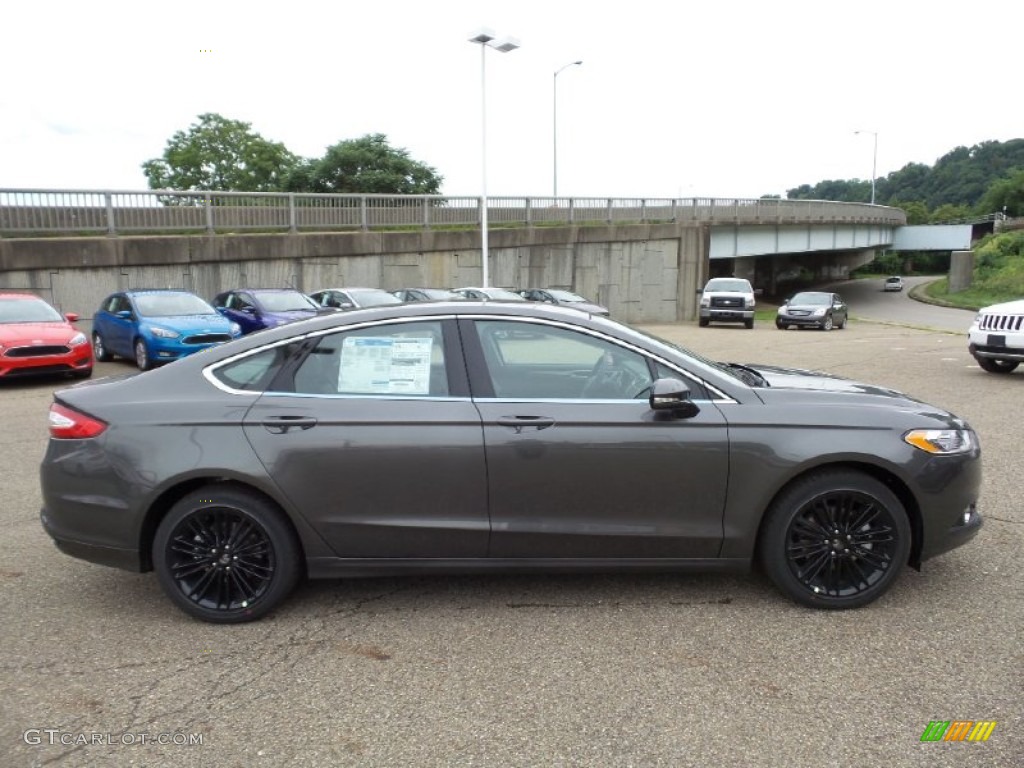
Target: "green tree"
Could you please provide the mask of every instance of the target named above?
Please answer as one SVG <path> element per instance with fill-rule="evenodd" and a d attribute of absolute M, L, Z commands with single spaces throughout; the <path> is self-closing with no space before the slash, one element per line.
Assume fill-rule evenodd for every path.
<path fill-rule="evenodd" d="M 149 159 L 141 165 L 151 189 L 238 191 L 278 191 L 283 188 L 284 180 L 298 163 L 299 158 L 286 149 L 283 144 L 265 139 L 253 131 L 250 123 L 228 119 L 216 113 L 199 114 L 198 121 L 184 131 L 177 131 L 168 142 L 161 158 Z"/>
<path fill-rule="evenodd" d="M 940 223 L 970 219 L 972 216 L 972 211 L 969 206 L 962 204 L 951 204 L 947 203 L 940 206 L 932 212 L 930 219 L 930 223 Z"/>
<path fill-rule="evenodd" d="M 1011 217 L 1019 217 L 1024 216 L 1024 170 L 1016 170 L 1005 178 L 996 181 L 987 190 L 977 208 L 978 214 L 1003 213 Z"/>
<path fill-rule="evenodd" d="M 306 160 L 293 169 L 286 182 L 286 189 L 296 192 L 392 194 L 438 194 L 443 179 L 434 168 L 411 158 L 407 150 L 391 147 L 384 134 L 369 134 L 359 139 L 342 141 L 328 148 L 323 158 Z"/>
<path fill-rule="evenodd" d="M 923 203 L 919 201 L 902 201 L 894 200 L 887 203 L 894 207 L 901 208 L 906 213 L 908 225 L 928 224 L 930 216 L 927 206 Z"/>

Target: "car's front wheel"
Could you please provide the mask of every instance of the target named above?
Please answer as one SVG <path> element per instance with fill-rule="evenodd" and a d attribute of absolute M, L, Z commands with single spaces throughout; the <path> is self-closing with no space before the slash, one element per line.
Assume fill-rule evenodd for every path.
<path fill-rule="evenodd" d="M 136 340 L 134 348 L 136 364 L 140 371 L 145 371 L 150 370 L 153 366 L 144 340 L 140 338 Z"/>
<path fill-rule="evenodd" d="M 831 314 L 828 314 L 824 319 L 821 325 L 821 329 L 825 331 L 831 331 L 833 328 L 833 318 Z"/>
<path fill-rule="evenodd" d="M 996 373 L 1012 373 L 1018 366 L 1020 362 L 1011 360 L 999 360 L 981 357 L 977 357 L 976 360 L 981 368 L 987 372 Z"/>
<path fill-rule="evenodd" d="M 282 603 L 298 582 L 301 570 L 300 545 L 294 532 L 278 508 L 264 498 L 248 490 L 228 485 L 211 485 L 190 493 L 177 502 L 159 524 L 153 543 L 153 563 L 162 588 L 181 609 L 195 618 L 214 623 L 240 623 L 261 618 Z"/>
<path fill-rule="evenodd" d="M 750 320 L 745 320 L 744 323 L 746 329 L 753 329 L 754 327 L 754 320 L 752 319 L 748 319 Z"/>
<path fill-rule="evenodd" d="M 94 357 L 97 362 L 107 362 L 111 360 L 113 356 L 107 349 L 103 340 L 99 333 L 94 332 L 92 338 L 93 353 Z"/>
<path fill-rule="evenodd" d="M 797 602 L 812 607 L 828 609 L 856 608 L 872 602 L 890 588 L 908 559 L 911 545 L 911 529 L 905 508 L 893 492 L 878 480 L 856 470 L 821 470 L 798 480 L 782 492 L 767 514 L 759 540 L 759 559 L 765 571 L 780 590 Z"/>

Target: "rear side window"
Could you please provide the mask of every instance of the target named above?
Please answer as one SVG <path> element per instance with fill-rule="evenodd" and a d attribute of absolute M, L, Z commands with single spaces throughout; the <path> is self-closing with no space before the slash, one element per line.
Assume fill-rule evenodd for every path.
<path fill-rule="evenodd" d="M 231 389 L 252 392 L 262 392 L 267 390 L 285 363 L 302 349 L 302 342 L 294 342 L 262 350 L 214 369 L 211 374 L 219 381 Z"/>
<path fill-rule="evenodd" d="M 448 397 L 449 391 L 441 323 L 436 321 L 381 325 L 324 335 L 295 371 L 293 390 L 295 394 L 418 397 Z"/>

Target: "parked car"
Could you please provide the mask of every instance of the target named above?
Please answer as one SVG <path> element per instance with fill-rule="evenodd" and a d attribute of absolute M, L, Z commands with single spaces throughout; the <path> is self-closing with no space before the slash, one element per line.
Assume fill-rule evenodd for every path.
<path fill-rule="evenodd" d="M 461 302 L 404 304 L 327 315 L 261 332 L 147 374 L 57 391 L 50 409 L 50 437 L 41 467 L 42 525 L 63 551 L 85 560 L 155 573 L 171 601 L 196 618 L 223 623 L 257 619 L 278 607 L 303 574 L 321 578 L 444 572 L 746 569 L 758 561 L 782 593 L 807 606 L 835 609 L 860 607 L 883 595 L 903 569 L 969 541 L 979 531 L 980 448 L 974 431 L 957 416 L 889 389 L 823 374 L 765 366 L 716 363 L 608 319 L 542 303 Z"/>
<path fill-rule="evenodd" d="M 448 289 L 430 288 L 411 288 L 392 291 L 393 295 L 403 302 L 458 300 L 465 297 Z"/>
<path fill-rule="evenodd" d="M 992 373 L 1012 373 L 1024 359 L 1024 299 L 989 306 L 981 309 L 976 316 L 968 331 L 969 351 L 983 370 Z"/>
<path fill-rule="evenodd" d="M 517 293 L 507 289 L 496 287 L 465 287 L 453 289 L 455 293 L 468 300 L 481 301 L 526 301 L 523 297 Z"/>
<path fill-rule="evenodd" d="M 889 292 L 894 291 L 898 292 L 903 290 L 903 282 L 901 277 L 897 276 L 891 276 L 886 278 L 883 284 L 883 291 Z"/>
<path fill-rule="evenodd" d="M 321 289 L 310 294 L 310 298 L 318 305 L 322 307 L 345 310 L 393 304 L 398 304 L 401 300 L 388 292 L 378 288 L 348 287 L 346 288 L 335 288 Z"/>
<path fill-rule="evenodd" d="M 177 290 L 128 290 L 112 294 L 105 299 L 93 317 L 92 348 L 97 361 L 106 362 L 117 356 L 134 360 L 139 370 L 146 371 L 159 364 L 170 362 L 241 336 L 242 330 L 238 324 L 222 316 L 208 302 L 189 292 Z"/>
<path fill-rule="evenodd" d="M 791 326 L 802 328 L 810 327 L 828 331 L 834 328 L 844 329 L 848 321 L 848 307 L 838 293 L 820 292 L 800 292 L 789 298 L 777 311 L 776 327 L 785 331 Z"/>
<path fill-rule="evenodd" d="M 525 289 L 518 292 L 527 300 L 566 306 L 582 311 L 598 315 L 606 316 L 610 313 L 607 308 L 590 301 L 575 293 L 566 290 L 550 289 Z"/>
<path fill-rule="evenodd" d="M 243 335 L 315 316 L 321 309 L 313 299 L 294 289 L 239 289 L 222 293 L 215 297 L 213 304 L 217 311 L 240 326 Z"/>
<path fill-rule="evenodd" d="M 41 298 L 28 293 L 0 292 L 0 378 L 63 373 L 82 378 L 90 377 L 93 369 L 93 356 L 87 337 L 72 324 L 78 320 L 78 315 L 74 313 L 63 315 Z"/>
<path fill-rule="evenodd" d="M 754 288 L 747 279 L 729 277 L 727 278 L 712 278 L 706 284 L 701 295 L 699 311 L 699 327 L 706 327 L 712 322 L 742 322 L 747 329 L 753 329 L 756 303 Z"/>

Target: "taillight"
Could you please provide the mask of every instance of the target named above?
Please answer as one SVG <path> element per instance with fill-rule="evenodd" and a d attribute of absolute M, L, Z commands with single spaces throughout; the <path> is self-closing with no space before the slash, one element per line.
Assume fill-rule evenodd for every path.
<path fill-rule="evenodd" d="M 61 439 L 75 439 L 92 438 L 101 434 L 107 427 L 106 423 L 54 402 L 50 407 L 49 414 L 49 429 L 51 437 Z"/>

